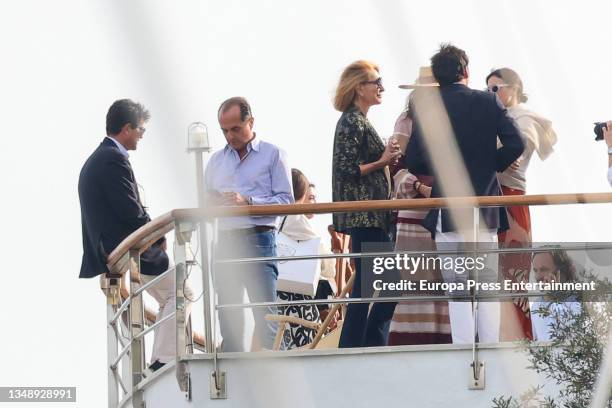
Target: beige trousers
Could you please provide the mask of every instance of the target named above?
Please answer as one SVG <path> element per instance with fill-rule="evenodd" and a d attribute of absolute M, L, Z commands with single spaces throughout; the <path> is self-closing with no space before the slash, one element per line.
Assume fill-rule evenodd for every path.
<path fill-rule="evenodd" d="M 157 360 L 161 363 L 168 363 L 176 358 L 176 320 L 174 317 L 169 319 L 154 329 L 154 341 L 151 360 L 151 364 Z M 159 282 L 146 290 L 157 302 L 159 306 L 159 310 L 157 319 L 159 320 L 174 312 L 176 307 L 175 288 L 175 271 L 169 273 Z M 194 294 L 192 289 L 187 281 L 185 281 L 183 290 L 186 298 L 186 320 L 188 320 L 190 315 L 191 303 L 188 299 L 194 299 Z M 144 285 L 157 277 L 150 275 L 141 275 L 141 280 Z"/>

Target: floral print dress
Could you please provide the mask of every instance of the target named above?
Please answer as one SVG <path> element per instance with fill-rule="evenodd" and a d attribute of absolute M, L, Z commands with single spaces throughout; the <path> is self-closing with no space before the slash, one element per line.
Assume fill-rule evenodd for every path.
<path fill-rule="evenodd" d="M 384 200 L 389 198 L 390 188 L 384 168 L 376 170 L 366 175 L 361 176 L 359 165 L 377 161 L 381 156 L 385 148 L 384 144 L 373 127 L 364 115 L 353 105 L 341 116 L 337 124 L 334 139 L 332 173 L 332 189 L 334 202 L 347 201 Z M 333 214 L 333 224 L 336 231 L 343 233 L 348 233 L 350 228 L 378 228 L 388 231 L 392 221 L 390 212 L 386 211 L 379 212 L 367 212 L 337 213 Z"/>

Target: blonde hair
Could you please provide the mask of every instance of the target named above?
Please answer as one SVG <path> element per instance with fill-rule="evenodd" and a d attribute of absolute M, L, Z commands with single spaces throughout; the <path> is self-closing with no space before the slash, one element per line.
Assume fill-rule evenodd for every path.
<path fill-rule="evenodd" d="M 369 80 L 369 73 L 373 71 L 379 72 L 379 67 L 375 64 L 371 62 L 363 60 L 358 60 L 346 67 L 341 75 L 339 83 L 336 89 L 334 100 L 334 108 L 339 111 L 344 112 L 349 108 L 356 98 L 356 89 L 358 85 Z"/>

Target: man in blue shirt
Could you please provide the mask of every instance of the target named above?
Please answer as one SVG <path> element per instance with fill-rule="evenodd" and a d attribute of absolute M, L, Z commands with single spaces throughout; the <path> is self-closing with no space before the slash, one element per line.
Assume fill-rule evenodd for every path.
<path fill-rule="evenodd" d="M 222 102 L 218 112 L 219 123 L 228 144 L 211 157 L 205 172 L 205 186 L 210 202 L 214 205 L 234 206 L 251 205 L 290 204 L 293 200 L 290 167 L 287 163 L 285 153 L 276 146 L 258 139 L 253 131 L 254 118 L 246 98 L 234 97 Z M 219 219 L 218 245 L 215 254 L 217 259 L 228 259 L 276 256 L 276 216 L 247 217 L 223 217 Z M 217 291 L 219 305 L 243 303 L 243 293 L 246 288 L 250 302 L 274 302 L 276 298 L 276 283 L 278 272 L 276 262 L 265 261 L 245 264 L 218 264 L 214 270 L 215 287 Z M 219 312 L 220 328 L 223 339 L 223 351 L 244 351 L 244 314 L 242 310 L 221 308 Z M 255 338 L 259 346 L 265 349 L 272 349 L 277 325 L 265 320 L 265 314 L 277 312 L 275 307 L 254 307 L 253 312 L 255 323 Z"/>

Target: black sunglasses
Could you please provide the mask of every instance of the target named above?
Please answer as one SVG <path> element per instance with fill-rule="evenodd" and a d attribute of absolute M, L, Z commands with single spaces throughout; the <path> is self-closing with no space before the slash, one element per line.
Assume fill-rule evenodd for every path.
<path fill-rule="evenodd" d="M 369 81 L 365 81 L 362 83 L 367 84 L 373 84 L 381 88 L 383 87 L 382 78 L 383 77 L 380 77 L 375 80 Z"/>
<path fill-rule="evenodd" d="M 495 85 L 489 88 L 488 86 L 487 90 L 491 92 L 496 93 L 502 88 L 507 87 L 509 87 L 509 85 L 505 84 L 501 84 L 499 85 Z"/>

